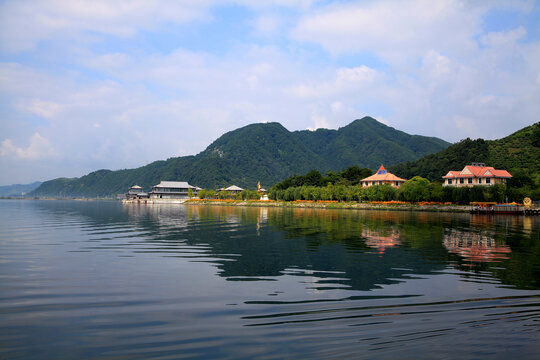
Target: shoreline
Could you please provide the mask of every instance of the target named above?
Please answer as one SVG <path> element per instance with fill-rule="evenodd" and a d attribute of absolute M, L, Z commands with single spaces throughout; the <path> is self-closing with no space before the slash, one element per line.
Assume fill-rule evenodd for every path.
<path fill-rule="evenodd" d="M 435 212 L 469 213 L 471 209 L 471 205 L 429 205 L 407 204 L 379 204 L 352 202 L 312 202 L 296 201 L 292 202 L 276 201 L 263 201 L 255 200 L 251 201 L 237 200 L 191 200 L 184 201 L 183 205 L 206 205 L 229 206 L 264 207 L 304 208 L 335 209 L 379 210 L 404 211 Z"/>
<path fill-rule="evenodd" d="M 179 205 L 232 206 L 259 207 L 307 208 L 330 209 L 378 210 L 432 212 L 469 213 L 471 209 L 471 205 L 433 205 L 403 204 L 384 204 L 353 202 L 323 202 L 301 201 L 282 201 L 240 200 L 224 200 L 210 199 L 212 200 L 189 199 L 181 203 L 175 202 L 158 202 L 160 203 L 130 201 L 131 202 L 123 202 L 116 199 L 106 198 L 61 198 L 45 197 L 41 198 L 19 197 L 0 197 L 3 200 L 65 201 L 116 201 L 131 205 L 166 205 L 170 204 Z"/>

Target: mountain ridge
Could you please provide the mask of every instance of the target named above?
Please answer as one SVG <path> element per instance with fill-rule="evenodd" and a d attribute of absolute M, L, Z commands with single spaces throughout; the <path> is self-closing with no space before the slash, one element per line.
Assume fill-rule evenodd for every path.
<path fill-rule="evenodd" d="M 437 152 L 447 147 L 451 144 L 439 138 L 410 135 L 385 125 L 370 117 L 364 117 L 336 130 L 328 129 L 290 131 L 278 122 L 250 124 L 223 134 L 197 155 L 170 158 L 166 160 L 159 160 L 135 169 L 112 170 L 99 170 L 75 179 L 58 178 L 45 182 L 31 194 L 36 196 L 73 197 L 104 197 L 126 192 L 129 187 L 135 184 L 142 186 L 147 190 L 162 180 L 181 180 L 206 188 L 216 188 L 232 184 L 253 189 L 259 180 L 265 186 L 269 186 L 294 174 L 305 173 L 313 169 L 323 172 L 338 171 L 353 165 L 375 169 L 382 163 L 390 165 L 409 160 L 415 160 L 427 154 Z"/>
<path fill-rule="evenodd" d="M 474 162 L 482 162 L 497 169 L 507 170 L 512 174 L 527 173 L 527 176 L 540 179 L 540 134 L 540 121 L 517 131 L 503 138 L 495 140 L 473 139 L 468 138 L 456 143 L 437 153 L 429 154 L 417 160 L 389 166 L 390 171 L 403 178 L 410 178 L 414 176 L 420 176 L 433 181 L 442 181 L 442 177 L 450 170 L 462 170 L 464 166 L 468 165 Z"/>

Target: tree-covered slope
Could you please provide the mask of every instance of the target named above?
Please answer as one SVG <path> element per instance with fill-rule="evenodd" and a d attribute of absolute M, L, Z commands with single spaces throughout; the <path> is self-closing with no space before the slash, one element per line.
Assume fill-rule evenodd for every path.
<path fill-rule="evenodd" d="M 316 137 L 322 138 L 315 145 L 325 159 L 332 159 L 333 170 L 339 170 L 355 164 L 375 170 L 382 164 L 391 165 L 412 159 L 416 159 L 425 155 L 443 150 L 451 144 L 439 138 L 411 135 L 387 126 L 370 117 L 365 117 L 337 130 L 327 130 L 323 132 L 302 132 L 303 138 Z"/>
<path fill-rule="evenodd" d="M 536 123 L 499 140 L 467 139 L 461 141 L 436 154 L 431 154 L 415 161 L 410 161 L 392 166 L 388 169 L 398 176 L 408 179 L 417 176 L 425 177 L 432 181 L 442 181 L 442 177 L 450 170 L 461 170 L 466 165 L 476 162 L 482 162 L 497 169 L 508 170 L 511 174 L 525 172 L 533 178 L 540 176 L 540 123 Z"/>
<path fill-rule="evenodd" d="M 202 152 L 194 156 L 177 157 L 155 162 L 139 168 L 114 171 L 100 170 L 78 178 L 70 179 L 62 178 L 45 182 L 31 194 L 35 196 L 90 197 L 112 196 L 119 193 L 124 193 L 131 185 L 138 184 L 148 190 L 154 185 L 163 180 L 178 181 L 187 181 L 191 184 L 205 188 L 215 188 L 232 184 L 248 188 L 254 188 L 259 180 L 265 186 L 269 186 L 294 174 L 305 173 L 313 169 L 323 172 L 338 170 L 355 165 L 375 169 L 382 163 L 389 165 L 408 160 L 414 160 L 426 154 L 444 149 L 450 144 L 440 139 L 407 134 L 382 124 L 371 118 L 363 118 L 337 130 L 320 129 L 316 131 L 300 131 L 290 132 L 278 123 L 252 124 L 227 133 L 216 140 Z"/>

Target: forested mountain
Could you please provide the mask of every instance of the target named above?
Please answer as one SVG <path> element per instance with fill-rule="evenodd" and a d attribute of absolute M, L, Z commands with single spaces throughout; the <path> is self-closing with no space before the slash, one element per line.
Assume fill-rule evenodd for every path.
<path fill-rule="evenodd" d="M 414 176 L 421 176 L 433 181 L 442 181 L 442 177 L 450 170 L 462 170 L 464 166 L 476 162 L 482 162 L 497 169 L 507 170 L 513 175 L 527 174 L 531 179 L 540 179 L 540 122 L 518 131 L 500 140 L 466 139 L 459 142 L 438 153 L 427 155 L 419 160 L 407 162 L 388 167 L 390 171 L 400 177 L 408 179 Z"/>
<path fill-rule="evenodd" d="M 387 126 L 370 117 L 366 117 L 360 120 L 356 120 L 344 127 L 337 130 L 320 129 L 316 131 L 299 131 L 298 136 L 307 146 L 331 161 L 333 166 L 331 170 L 340 170 L 353 165 L 357 165 L 375 170 L 382 164 L 389 165 L 419 158 L 427 154 L 436 152 L 448 147 L 449 143 L 438 138 L 415 135 L 411 135 Z"/>
<path fill-rule="evenodd" d="M 140 168 L 114 171 L 100 170 L 79 178 L 69 179 L 64 178 L 47 181 L 31 194 L 35 196 L 76 197 L 97 197 L 108 196 L 126 192 L 129 187 L 135 184 L 142 186 L 147 190 L 162 180 L 179 181 L 187 181 L 191 184 L 205 188 L 216 188 L 231 184 L 254 189 L 258 181 L 268 187 L 292 175 L 305 173 L 313 169 L 323 172 L 340 170 L 353 165 L 375 169 L 382 163 L 389 165 L 404 161 L 415 160 L 425 155 L 445 149 L 450 144 L 438 138 L 410 135 L 380 123 L 373 118 L 365 117 L 337 130 L 321 129 L 314 131 L 298 131 L 290 132 L 278 123 L 252 124 L 227 133 L 216 140 L 202 152 L 194 156 L 177 157 L 162 161 L 157 161 Z"/>
<path fill-rule="evenodd" d="M 23 196 L 23 195 L 32 191 L 37 188 L 41 185 L 41 182 L 33 182 L 35 183 L 27 184 L 17 184 L 2 186 L 0 186 L 0 196 Z"/>

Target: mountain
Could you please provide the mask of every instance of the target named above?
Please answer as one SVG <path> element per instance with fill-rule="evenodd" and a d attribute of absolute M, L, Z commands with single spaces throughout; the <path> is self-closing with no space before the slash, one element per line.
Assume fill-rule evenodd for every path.
<path fill-rule="evenodd" d="M 4 186 L 0 186 L 0 196 L 6 196 L 4 197 L 13 196 L 22 196 L 34 190 L 39 187 L 42 183 L 40 182 L 33 182 L 35 183 L 27 184 L 16 184 Z"/>
<path fill-rule="evenodd" d="M 476 162 L 482 162 L 497 169 L 507 170 L 512 174 L 525 173 L 534 179 L 540 177 L 540 122 L 524 128 L 504 138 L 497 140 L 485 140 L 481 139 L 473 140 L 467 138 L 445 149 L 438 153 L 427 155 L 420 159 L 390 166 L 388 170 L 399 176 L 407 179 L 415 176 L 421 176 L 433 181 L 442 181 L 442 177 L 450 170 L 461 170 L 466 165 Z"/>
<path fill-rule="evenodd" d="M 269 186 L 296 173 L 305 173 L 313 169 L 325 172 L 332 170 L 340 170 L 353 165 L 375 169 L 382 163 L 389 165 L 404 161 L 415 160 L 427 154 L 437 152 L 451 145 L 441 139 L 408 134 L 382 124 L 370 117 L 365 117 L 337 130 L 321 129 L 314 131 L 297 131 L 291 132 L 278 123 L 252 124 L 227 133 L 216 140 L 200 153 L 194 156 L 178 157 L 156 162 L 134 169 L 113 171 L 107 170 L 100 170 L 78 178 L 70 179 L 64 178 L 47 181 L 31 194 L 36 196 L 75 197 L 104 197 L 126 192 L 131 185 L 138 184 L 148 190 L 154 185 L 163 180 L 182 180 L 204 188 L 216 188 L 231 184 L 254 189 L 258 180 L 265 186 Z"/>
<path fill-rule="evenodd" d="M 340 170 L 353 165 L 357 165 L 375 170 L 382 164 L 394 164 L 421 157 L 427 154 L 441 150 L 449 146 L 449 143 L 438 138 L 415 135 L 411 135 L 387 126 L 370 117 L 365 117 L 337 130 L 320 129 L 316 131 L 301 131 L 297 132 L 302 141 L 312 149 L 331 161 L 333 166 L 332 170 Z"/>

